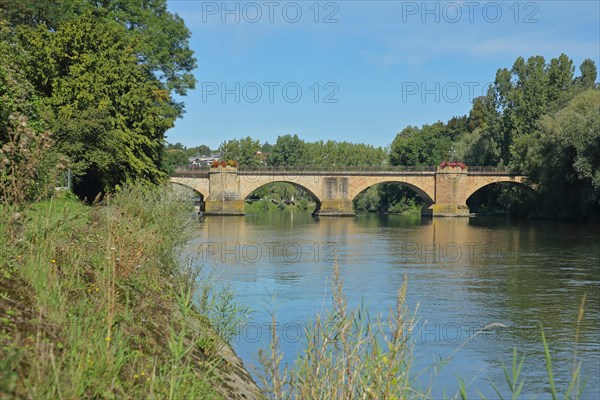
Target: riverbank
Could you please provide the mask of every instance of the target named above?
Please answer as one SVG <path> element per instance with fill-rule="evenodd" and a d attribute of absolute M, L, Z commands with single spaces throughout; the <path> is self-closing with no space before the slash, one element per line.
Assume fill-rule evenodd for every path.
<path fill-rule="evenodd" d="M 49 200 L 17 209 L 0 205 L 0 398 L 251 398 L 257 397 L 258 389 L 233 351 L 210 325 L 208 303 L 197 290 L 197 273 L 181 265 L 176 249 L 192 238 L 191 206 L 171 195 L 168 189 L 149 190 L 138 187 L 107 198 L 102 206 L 86 206 L 66 192 Z"/>

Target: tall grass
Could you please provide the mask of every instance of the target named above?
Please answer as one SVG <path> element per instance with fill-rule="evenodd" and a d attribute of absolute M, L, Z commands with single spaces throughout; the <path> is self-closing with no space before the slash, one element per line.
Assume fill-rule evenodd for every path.
<path fill-rule="evenodd" d="M 398 290 L 396 308 L 390 310 L 386 324 L 379 319 L 372 321 L 362 308 L 349 310 L 343 290 L 343 282 L 339 275 L 339 269 L 337 261 L 334 266 L 331 310 L 318 316 L 312 325 L 306 331 L 306 345 L 292 369 L 281 365 L 282 354 L 279 348 L 279 338 L 276 332 L 276 319 L 274 315 L 271 333 L 271 344 L 268 350 L 259 352 L 259 356 L 264 372 L 261 378 L 264 387 L 263 394 L 266 398 L 279 399 L 397 399 L 426 397 L 426 393 L 415 390 L 410 374 L 413 344 L 410 338 L 415 326 L 414 316 L 409 316 L 405 307 L 406 283 Z"/>
<path fill-rule="evenodd" d="M 220 371 L 226 363 L 219 354 L 223 343 L 193 301 L 199 282 L 180 267 L 175 249 L 190 239 L 192 231 L 190 215 L 192 211 L 167 189 L 153 190 L 137 186 L 108 197 L 102 206 L 88 207 L 66 194 L 21 209 L 21 219 L 14 220 L 14 207 L 0 205 L 0 370 L 0 398 L 70 399 L 81 398 L 151 398 L 170 399 L 222 397 Z"/>

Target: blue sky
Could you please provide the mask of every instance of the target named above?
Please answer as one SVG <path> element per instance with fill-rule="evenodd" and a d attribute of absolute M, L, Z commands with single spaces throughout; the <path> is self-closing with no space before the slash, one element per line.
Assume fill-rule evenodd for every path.
<path fill-rule="evenodd" d="M 168 10 L 181 16 L 192 33 L 190 44 L 198 60 L 197 87 L 182 99 L 186 105 L 186 113 L 167 134 L 167 141 L 192 146 L 204 144 L 216 149 L 223 141 L 247 136 L 274 143 L 278 135 L 295 134 L 308 141 L 333 139 L 367 143 L 378 146 L 389 145 L 397 133 L 408 125 L 422 125 L 468 113 L 473 95 L 480 95 L 500 67 L 511 67 L 517 56 L 543 55 L 547 61 L 563 52 L 573 59 L 577 68 L 585 58 L 592 58 L 600 66 L 600 1 L 595 1 L 349 1 L 226 1 L 168 0 Z"/>

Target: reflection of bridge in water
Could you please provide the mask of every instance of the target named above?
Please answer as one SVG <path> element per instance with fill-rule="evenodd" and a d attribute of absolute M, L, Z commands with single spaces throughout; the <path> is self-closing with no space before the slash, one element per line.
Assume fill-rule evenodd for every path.
<path fill-rule="evenodd" d="M 289 183 L 307 191 L 315 200 L 317 205 L 315 215 L 332 216 L 354 215 L 352 201 L 360 193 L 374 185 L 387 182 L 398 183 L 412 189 L 424 200 L 423 214 L 437 216 L 469 216 L 469 210 L 466 204 L 468 198 L 478 190 L 488 185 L 506 182 L 531 188 L 526 176 L 496 167 L 468 167 L 463 169 L 459 167 L 395 167 L 376 169 L 352 170 L 348 168 L 334 171 L 284 168 L 242 169 L 227 166 L 210 169 L 186 166 L 178 168 L 171 176 L 171 182 L 192 188 L 205 198 L 205 214 L 210 215 L 244 215 L 244 200 L 254 191 L 262 186 L 278 182 Z"/>

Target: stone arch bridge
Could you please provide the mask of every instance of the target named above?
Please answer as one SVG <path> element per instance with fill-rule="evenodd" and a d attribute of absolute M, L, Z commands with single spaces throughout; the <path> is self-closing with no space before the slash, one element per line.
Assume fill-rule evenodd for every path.
<path fill-rule="evenodd" d="M 494 183 L 508 182 L 534 189 L 527 181 L 527 177 L 494 167 L 468 167 L 464 169 L 457 167 L 398 167 L 394 170 L 367 170 L 311 171 L 304 169 L 267 169 L 243 170 L 228 166 L 209 169 L 185 167 L 179 167 L 171 177 L 171 182 L 192 188 L 205 198 L 205 215 L 244 215 L 244 200 L 255 190 L 264 185 L 279 182 L 290 183 L 305 190 L 315 199 L 317 206 L 314 214 L 325 216 L 354 216 L 353 200 L 359 193 L 376 184 L 387 182 L 395 182 L 411 188 L 424 199 L 423 215 L 439 216 L 469 216 L 469 210 L 466 204 L 468 198 L 479 189 Z"/>

